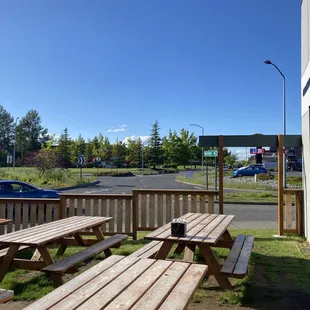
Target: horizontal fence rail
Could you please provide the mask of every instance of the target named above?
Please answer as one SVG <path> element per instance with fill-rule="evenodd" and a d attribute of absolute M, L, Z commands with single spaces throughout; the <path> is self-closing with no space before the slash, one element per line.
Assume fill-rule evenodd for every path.
<path fill-rule="evenodd" d="M 303 189 L 284 189 L 284 197 L 283 216 L 282 220 L 283 222 L 283 233 L 296 233 L 302 236 L 303 232 Z"/>

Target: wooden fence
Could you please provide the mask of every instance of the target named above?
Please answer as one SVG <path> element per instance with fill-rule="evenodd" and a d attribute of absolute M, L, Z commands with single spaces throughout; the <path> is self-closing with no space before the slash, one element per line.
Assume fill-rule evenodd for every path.
<path fill-rule="evenodd" d="M 38 199 L 8 198 L 0 198 L 0 218 L 5 218 L 12 219 L 12 223 L 5 226 L 0 226 L 0 234 L 6 233 L 45 223 L 67 217 L 76 215 L 109 216 L 114 218 L 102 226 L 103 232 L 107 235 L 119 233 L 124 233 L 129 235 L 136 239 L 138 231 L 153 230 L 165 224 L 175 218 L 188 212 L 214 213 L 214 196 L 218 194 L 218 191 L 196 190 L 161 190 L 137 189 L 132 191 L 132 195 L 88 194 L 61 194 L 61 199 Z"/>
<path fill-rule="evenodd" d="M 296 233 L 302 236 L 303 232 L 303 189 L 284 189 L 283 194 L 284 192 L 284 199 L 283 210 L 281 213 L 282 229 L 279 233 L 280 236 L 284 233 Z"/>

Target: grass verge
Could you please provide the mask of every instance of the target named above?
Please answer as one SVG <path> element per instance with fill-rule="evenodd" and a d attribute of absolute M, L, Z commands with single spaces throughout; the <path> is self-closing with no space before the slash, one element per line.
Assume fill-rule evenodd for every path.
<path fill-rule="evenodd" d="M 15 170 L 6 168 L 0 168 L 0 179 L 15 180 L 26 182 L 38 187 L 43 188 L 57 188 L 69 186 L 73 186 L 81 184 L 85 184 L 91 182 L 95 180 L 93 176 L 87 177 L 84 176 L 81 181 L 78 174 L 62 169 L 55 169 L 46 171 L 42 176 L 38 169 L 32 168 L 15 168 Z"/>
<path fill-rule="evenodd" d="M 218 293 L 217 297 L 220 304 L 239 305 L 250 305 L 255 302 L 257 287 L 265 286 L 266 298 L 278 298 L 278 295 L 274 295 L 272 288 L 283 289 L 293 289 L 305 293 L 310 292 L 310 283 L 308 277 L 310 273 L 310 256 L 302 253 L 298 248 L 304 244 L 304 238 L 293 236 L 276 239 L 271 236 L 277 232 L 272 230 L 230 230 L 234 237 L 240 233 L 251 234 L 255 236 L 255 244 L 250 261 L 249 272 L 247 277 L 241 280 L 233 280 L 234 288 L 228 291 L 218 290 L 218 287 L 212 287 L 207 280 L 201 285 L 192 301 L 198 303 L 204 301 L 215 289 Z M 1 284 L 1 288 L 12 289 L 15 293 L 14 300 L 35 300 L 45 295 L 49 292 L 53 290 L 52 282 L 46 275 L 38 272 L 28 272 L 21 270 L 12 270 L 6 276 Z M 128 255 L 137 250 L 147 243 L 142 237 L 147 233 L 139 233 L 139 241 L 127 240 L 119 249 L 113 249 L 113 254 Z M 103 259 L 104 255 L 100 254 L 85 265 L 81 266 L 80 271 L 81 272 Z M 228 250 L 224 249 L 215 249 L 217 257 L 222 261 L 227 257 Z M 67 249 L 65 256 L 70 255 L 81 249 L 76 247 L 71 247 Z M 201 255 L 198 250 L 195 260 L 202 261 Z M 56 248 L 51 247 L 51 252 L 54 257 L 56 252 Z M 23 253 L 29 257 L 31 253 Z M 169 257 L 174 257 L 172 253 Z M 65 280 L 70 279 L 71 275 Z"/>

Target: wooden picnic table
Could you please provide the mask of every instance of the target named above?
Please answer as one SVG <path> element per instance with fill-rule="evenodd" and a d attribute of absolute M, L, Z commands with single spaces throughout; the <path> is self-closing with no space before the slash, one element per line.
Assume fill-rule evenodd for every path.
<path fill-rule="evenodd" d="M 111 217 L 74 216 L 67 218 L 14 232 L 0 236 L 0 244 L 5 245 L 9 247 L 0 264 L 0 281 L 2 281 L 10 267 L 29 270 L 35 270 L 39 271 L 46 266 L 53 264 L 53 260 L 48 250 L 47 245 L 54 243 L 61 243 L 60 250 L 62 253 L 65 251 L 67 244 L 72 244 L 73 241 L 64 237 L 73 236 L 77 245 L 83 246 L 87 245 L 80 234 L 87 229 L 91 229 L 96 237 L 98 239 L 94 242 L 97 242 L 105 239 L 99 226 L 113 218 Z M 35 249 L 35 253 L 31 260 L 27 259 L 17 259 L 16 256 L 20 248 L 24 248 L 29 247 Z"/>
<path fill-rule="evenodd" d="M 13 219 L 6 219 L 0 218 L 0 225 L 5 225 L 13 221 L 11 220 Z"/>
<path fill-rule="evenodd" d="M 151 259 L 143 259 L 136 257 L 126 257 L 118 255 L 112 255 L 61 286 L 25 308 L 23 310 L 41 310 L 50 309 L 67 310 L 75 309 L 96 310 L 102 309 L 111 310 L 120 309 L 125 310 L 129 309 L 136 310 L 181 310 L 185 309 L 200 283 L 203 279 L 208 269 L 206 265 Z"/>
<path fill-rule="evenodd" d="M 203 256 L 205 262 L 209 267 L 208 274 L 212 274 L 222 288 L 231 288 L 231 284 L 227 276 L 221 274 L 221 266 L 213 252 L 211 247 L 219 247 L 231 249 L 234 243 L 234 241 L 227 229 L 227 228 L 235 217 L 232 215 L 206 214 L 198 213 L 188 213 L 180 217 L 187 222 L 187 235 L 184 237 L 175 237 L 171 236 L 171 222 L 165 225 L 152 232 L 144 237 L 146 239 L 162 241 L 162 245 L 154 258 L 159 259 L 166 259 L 170 251 L 174 244 L 178 244 L 178 245 L 175 251 L 181 254 L 184 250 L 184 261 L 193 261 L 196 247 L 199 248 Z"/>

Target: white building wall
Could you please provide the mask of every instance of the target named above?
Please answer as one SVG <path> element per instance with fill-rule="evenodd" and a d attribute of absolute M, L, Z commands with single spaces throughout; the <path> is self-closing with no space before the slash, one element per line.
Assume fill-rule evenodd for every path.
<path fill-rule="evenodd" d="M 302 109 L 301 107 L 302 115 L 302 128 L 303 150 L 303 176 L 304 198 L 304 204 L 305 208 L 304 212 L 305 218 L 305 235 L 310 242 L 310 120 L 309 108 L 310 106 L 310 67 L 309 63 L 310 57 L 310 42 L 309 38 L 310 32 L 310 0 L 303 0 L 301 4 L 301 29 L 302 35 L 301 42 L 301 63 L 301 87 Z"/>

